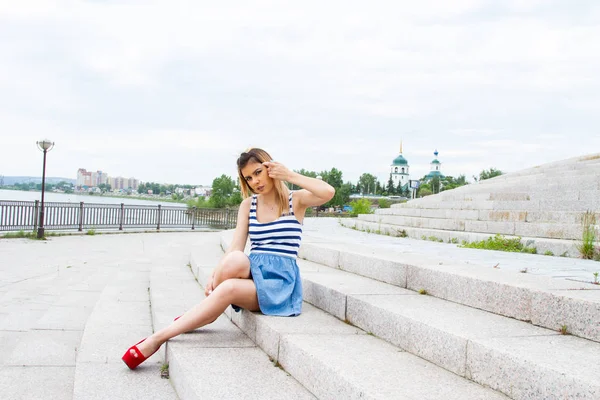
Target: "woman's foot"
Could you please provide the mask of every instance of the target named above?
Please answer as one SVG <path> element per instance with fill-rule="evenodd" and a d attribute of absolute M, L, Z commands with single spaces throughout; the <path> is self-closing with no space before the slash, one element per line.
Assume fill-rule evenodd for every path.
<path fill-rule="evenodd" d="M 151 356 L 160 348 L 160 344 L 156 343 L 152 337 L 144 339 L 128 349 L 123 356 L 122 359 L 129 368 L 133 370 L 134 369 Z"/>

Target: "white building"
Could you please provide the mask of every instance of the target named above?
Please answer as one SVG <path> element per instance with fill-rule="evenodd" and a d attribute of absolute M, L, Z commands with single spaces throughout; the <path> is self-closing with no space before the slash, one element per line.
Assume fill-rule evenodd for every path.
<path fill-rule="evenodd" d="M 409 183 L 410 178 L 409 171 L 409 165 L 407 160 L 403 157 L 402 142 L 400 148 L 400 153 L 393 161 L 390 168 L 390 175 L 394 184 L 394 187 L 397 188 L 400 182 L 402 187 L 407 186 Z"/>

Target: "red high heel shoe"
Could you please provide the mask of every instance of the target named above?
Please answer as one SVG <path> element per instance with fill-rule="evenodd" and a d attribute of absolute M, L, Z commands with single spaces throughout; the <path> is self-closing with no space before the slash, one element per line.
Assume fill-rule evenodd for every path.
<path fill-rule="evenodd" d="M 143 362 L 152 356 L 158 349 L 153 352 L 153 353 L 146 357 L 142 353 L 136 346 L 143 342 L 148 338 L 144 338 L 144 339 L 137 343 L 133 346 L 129 348 L 123 356 L 122 359 L 127 366 L 132 370 L 139 366 Z M 135 355 L 131 353 L 131 349 L 135 351 Z"/>

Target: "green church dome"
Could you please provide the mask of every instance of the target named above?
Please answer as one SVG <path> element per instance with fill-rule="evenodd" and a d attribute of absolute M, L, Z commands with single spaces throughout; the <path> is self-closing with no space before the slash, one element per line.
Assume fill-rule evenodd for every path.
<path fill-rule="evenodd" d="M 408 165 L 408 163 L 406 159 L 401 154 L 393 160 L 393 165 Z"/>
<path fill-rule="evenodd" d="M 430 163 L 433 164 L 440 164 L 440 162 L 436 159 L 435 159 Z"/>

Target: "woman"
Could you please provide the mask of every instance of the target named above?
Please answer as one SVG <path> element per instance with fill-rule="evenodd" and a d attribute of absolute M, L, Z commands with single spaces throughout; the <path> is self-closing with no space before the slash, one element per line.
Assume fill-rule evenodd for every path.
<path fill-rule="evenodd" d="M 211 323 L 231 304 L 237 312 L 241 308 L 251 311 L 259 311 L 267 315 L 291 316 L 300 314 L 302 303 L 302 289 L 296 258 L 301 239 L 302 223 L 307 208 L 324 204 L 334 196 L 335 189 L 324 181 L 304 176 L 291 171 L 282 164 L 274 161 L 266 151 L 256 148 L 243 152 L 237 161 L 240 186 L 245 199 L 241 204 L 238 213 L 237 224 L 231 245 L 214 271 L 205 288 L 206 298 L 167 327 L 157 332 L 128 349 L 122 359 L 132 370 L 157 351 L 168 339 Z M 284 182 L 284 180 L 304 189 L 290 192 Z M 249 235 L 251 243 L 251 249 L 249 257 L 243 252 Z"/>

